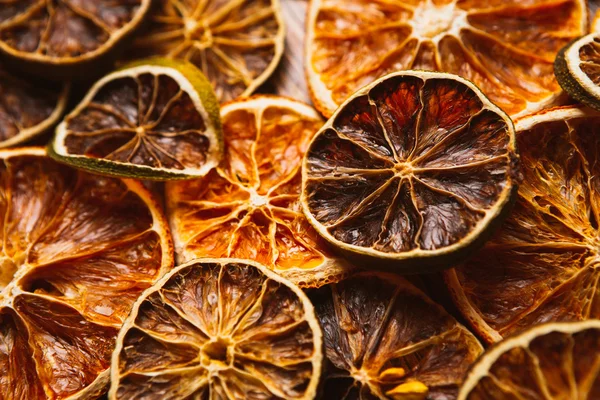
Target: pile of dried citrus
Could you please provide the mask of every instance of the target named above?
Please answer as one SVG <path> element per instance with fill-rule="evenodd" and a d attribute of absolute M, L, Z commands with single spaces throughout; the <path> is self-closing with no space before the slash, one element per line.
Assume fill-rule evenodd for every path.
<path fill-rule="evenodd" d="M 599 399 L 600 391 L 600 17 L 590 18 L 597 6 L 582 0 L 177 0 L 0 0 L 0 400 L 106 399 L 233 400 L 277 399 L 306 400 Z"/>

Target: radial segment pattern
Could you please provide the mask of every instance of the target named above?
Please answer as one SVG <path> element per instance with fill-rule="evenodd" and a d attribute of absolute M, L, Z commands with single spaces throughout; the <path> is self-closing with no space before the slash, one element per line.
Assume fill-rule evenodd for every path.
<path fill-rule="evenodd" d="M 309 220 L 326 239 L 343 250 L 401 264 L 406 271 L 424 272 L 425 262 L 449 268 L 451 259 L 462 257 L 487 236 L 508 209 L 516 187 L 516 155 L 513 124 L 504 113 L 484 98 L 475 86 L 460 78 L 445 74 L 426 72 L 405 72 L 388 76 L 361 90 L 339 108 L 312 141 L 304 161 L 302 201 Z"/>
<path fill-rule="evenodd" d="M 278 64 L 283 52 L 284 42 L 284 29 L 281 14 L 279 0 L 159 0 L 156 9 L 150 14 L 149 31 L 135 40 L 131 56 L 162 56 L 186 60 L 191 62 L 203 71 L 213 85 L 220 101 L 225 102 L 241 96 L 248 96 L 270 76 Z"/>
<path fill-rule="evenodd" d="M 521 116 L 541 109 L 557 101 L 560 90 L 553 73 L 553 62 L 558 51 L 571 41 L 586 33 L 588 24 L 585 0 L 402 0 L 398 1 L 376 0 L 312 0 L 309 9 L 306 53 L 307 75 L 312 95 L 318 109 L 328 116 L 351 94 L 361 87 L 391 72 L 412 69 L 434 70 L 458 74 L 474 82 L 494 102 L 512 116 Z"/>
<path fill-rule="evenodd" d="M 225 157 L 218 168 L 202 179 L 170 183 L 166 187 L 167 206 L 178 259 L 181 263 L 199 257 L 232 257 L 256 260 L 302 286 L 318 286 L 339 278 L 349 271 L 349 265 L 332 255 L 327 246 L 304 217 L 300 204 L 301 162 L 310 141 L 322 124 L 320 117 L 311 107 L 285 98 L 260 96 L 227 104 L 222 109 L 222 119 L 225 142 Z"/>
<path fill-rule="evenodd" d="M 481 336 L 491 343 L 534 325 L 549 321 L 580 320 L 600 317 L 598 283 L 600 276 L 598 269 L 600 176 L 600 115 L 579 108 L 559 108 L 524 119 L 517 123 L 517 136 L 521 154 L 523 179 L 514 211 L 502 228 L 483 250 L 454 270 L 446 271 L 446 279 L 458 307 Z"/>
<path fill-rule="evenodd" d="M 253 262 L 233 259 L 205 259 L 194 261 L 175 270 L 146 292 L 137 303 L 119 335 L 118 342 L 112 361 L 112 384 L 109 396 L 110 400 L 123 399 L 194 399 L 201 400 L 226 399 L 231 400 L 264 399 L 309 400 L 314 398 L 321 368 L 321 332 L 310 301 L 300 289 L 262 266 Z"/>
<path fill-rule="evenodd" d="M 80 399 L 97 397 L 107 389 L 110 358 L 118 331 L 138 296 L 173 265 L 172 245 L 164 217 L 149 193 L 138 183 L 88 175 L 56 163 L 47 157 L 42 149 L 0 151 L 0 212 L 2 216 L 0 268 L 0 398 L 10 400 Z"/>

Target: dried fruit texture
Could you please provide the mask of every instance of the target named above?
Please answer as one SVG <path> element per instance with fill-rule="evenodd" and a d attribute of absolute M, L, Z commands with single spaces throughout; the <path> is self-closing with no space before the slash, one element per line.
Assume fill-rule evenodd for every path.
<path fill-rule="evenodd" d="M 222 157 L 221 125 L 219 119 L 218 103 L 206 78 L 191 64 L 158 59 L 151 59 L 108 75 L 95 84 L 78 106 L 64 120 L 57 128 L 53 149 L 58 160 L 99 173 L 137 178 L 158 179 L 178 179 L 202 176 L 216 166 Z"/>
<path fill-rule="evenodd" d="M 0 152 L 0 208 L 2 215 L 2 251 L 0 264 L 0 399 L 67 399 L 92 398 L 106 390 L 111 355 L 118 331 L 137 297 L 173 265 L 172 245 L 164 217 L 147 191 L 139 183 L 92 176 L 56 163 L 47 157 L 41 148 Z"/>
<path fill-rule="evenodd" d="M 318 109 L 328 117 L 352 92 L 391 72 L 400 70 L 419 69 L 449 72 L 460 75 L 474 82 L 494 102 L 512 116 L 521 116 L 542 109 L 555 102 L 561 90 L 554 78 L 552 66 L 557 53 L 563 46 L 587 32 L 588 19 L 585 0 L 508 0 L 481 1 L 477 0 L 404 0 L 391 2 L 383 0 L 313 0 L 309 7 L 306 62 L 309 86 Z"/>
<path fill-rule="evenodd" d="M 280 8 L 279 0 L 159 0 L 156 9 L 151 13 L 149 32 L 135 41 L 131 54 L 132 57 L 161 56 L 189 61 L 202 70 L 212 83 L 220 101 L 225 102 L 241 96 L 248 96 L 270 76 L 281 59 L 284 46 L 284 31 Z"/>
<path fill-rule="evenodd" d="M 425 272 L 426 262 L 448 265 L 448 258 L 459 254 L 485 236 L 502 217 L 515 190 L 515 165 L 516 157 L 513 126 L 508 116 L 488 101 L 475 86 L 460 78 L 447 74 L 414 71 L 390 75 L 359 91 L 341 107 L 319 132 L 311 143 L 304 162 L 302 200 L 308 219 L 325 238 L 340 248 L 354 253 L 394 261 L 418 272 Z"/>
<path fill-rule="evenodd" d="M 258 399 L 314 399 L 321 368 L 321 332 L 310 301 L 300 289 L 262 266 L 253 262 L 233 259 L 196 260 L 173 271 L 142 296 L 120 332 L 112 361 L 110 399 L 226 399 L 235 400 Z"/>
<path fill-rule="evenodd" d="M 600 380 L 598 372 L 600 367 L 600 322 L 596 320 L 574 323 L 555 323 L 538 326 L 519 335 L 506 340 L 488 350 L 472 368 L 458 396 L 458 400 L 501 400 L 534 399 L 570 399 L 591 400 L 600 398 Z"/>
<path fill-rule="evenodd" d="M 407 281 L 397 275 L 365 272 L 343 281 L 314 291 L 310 295 L 323 331 L 325 354 L 328 361 L 324 369 L 323 382 L 323 399 L 353 400 L 364 399 L 406 400 L 427 399 L 452 399 L 456 397 L 466 371 L 483 350 L 476 338 L 438 305 Z"/>
<path fill-rule="evenodd" d="M 446 280 L 459 309 L 483 338 L 489 342 L 493 342 L 537 324 L 550 321 L 580 320 L 600 317 L 598 301 L 598 227 L 599 215 L 600 137 L 599 133 L 600 114 L 576 108 L 559 108 L 526 118 L 517 123 L 517 135 L 522 161 L 523 179 L 515 208 L 507 221 L 493 239 L 476 255 L 455 269 L 446 272 Z"/>
<path fill-rule="evenodd" d="M 349 271 L 348 265 L 335 258 L 303 215 L 300 204 L 301 162 L 311 139 L 322 124 L 320 117 L 311 107 L 285 98 L 261 96 L 228 104 L 222 108 L 222 119 L 226 149 L 224 159 L 219 167 L 204 178 L 198 180 L 170 183 L 166 187 L 167 206 L 178 259 L 182 263 L 198 257 L 233 257 L 255 260 L 265 265 L 301 286 L 318 286 L 338 279 Z"/>

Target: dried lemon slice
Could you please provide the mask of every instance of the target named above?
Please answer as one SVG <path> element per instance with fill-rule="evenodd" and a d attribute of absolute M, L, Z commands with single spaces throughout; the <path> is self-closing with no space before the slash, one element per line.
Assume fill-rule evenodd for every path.
<path fill-rule="evenodd" d="M 537 326 L 504 341 L 489 349 L 472 367 L 458 396 L 459 400 L 553 399 L 571 399 L 590 400 L 600 398 L 600 380 L 598 372 L 600 368 L 600 320 L 582 322 L 552 323 Z"/>
<path fill-rule="evenodd" d="M 392 274 L 364 272 L 339 283 L 330 285 L 309 293 L 312 300 L 324 334 L 324 348 L 328 362 L 325 366 L 323 377 L 323 399 L 337 399 L 341 400 L 362 399 L 401 400 L 455 399 L 467 369 L 484 350 L 476 338 L 441 307 L 433 302 L 423 293 L 403 278 Z"/>
<path fill-rule="evenodd" d="M 2 251 L 0 262 L 0 399 L 88 399 L 97 397 L 107 389 L 110 358 L 118 332 L 138 296 L 173 266 L 173 250 L 167 223 L 157 202 L 140 183 L 90 175 L 57 163 L 48 157 L 43 149 L 0 150 L 0 209 L 2 225 Z"/>
<path fill-rule="evenodd" d="M 298 287 L 264 267 L 251 261 L 232 259 L 202 259 L 191 262 L 172 271 L 141 296 L 119 334 L 112 360 L 110 399 L 215 399 L 314 399 L 322 363 L 321 332 L 310 301 Z"/>
<path fill-rule="evenodd" d="M 413 71 L 391 74 L 360 90 L 341 106 L 314 138 L 306 154 L 303 169 L 302 204 L 308 219 L 321 235 L 340 249 L 355 256 L 368 256 L 380 263 L 394 264 L 402 272 L 427 272 L 432 267 L 450 267 L 452 261 L 464 257 L 485 240 L 508 211 L 516 190 L 516 156 L 514 128 L 510 118 L 483 96 L 473 84 L 457 76 L 443 73 Z"/>
<path fill-rule="evenodd" d="M 303 287 L 320 285 L 338 280 L 350 271 L 349 265 L 331 254 L 329 248 L 310 225 L 302 213 L 300 201 L 301 162 L 309 143 L 323 122 L 316 111 L 303 103 L 280 97 L 257 96 L 230 103 L 222 107 L 222 118 L 226 150 L 224 159 L 218 168 L 202 179 L 169 183 L 166 187 L 167 208 L 178 259 L 182 263 L 198 257 L 234 257 L 256 260 Z"/>
<path fill-rule="evenodd" d="M 283 54 L 285 35 L 279 0 L 159 0 L 156 8 L 150 15 L 149 32 L 136 39 L 130 55 L 138 57 L 161 56 L 189 61 L 201 69 L 214 86 L 218 99 L 223 102 L 250 95 L 273 73 Z"/>
<path fill-rule="evenodd" d="M 59 161 L 96 173 L 141 179 L 187 179 L 207 174 L 222 158 L 222 138 L 218 104 L 210 84 L 199 70 L 189 63 L 156 58 L 140 61 L 108 75 L 96 83 L 81 102 L 56 129 L 56 135 L 50 149 L 50 155 Z"/>
<path fill-rule="evenodd" d="M 540 110 L 555 102 L 561 90 L 554 78 L 552 66 L 557 52 L 570 41 L 586 33 L 588 24 L 586 0 L 495 0 L 491 1 L 471 0 L 402 0 L 398 1 L 376 0 L 312 0 L 309 7 L 305 60 L 310 91 L 317 108 L 326 116 L 331 116 L 335 109 L 354 91 L 391 72 L 410 69 L 422 69 L 456 73 L 474 82 L 494 102 L 512 116 L 520 116 Z"/>
<path fill-rule="evenodd" d="M 478 253 L 456 269 L 445 272 L 446 280 L 458 308 L 480 336 L 490 343 L 543 322 L 599 318 L 598 297 L 598 223 L 600 219 L 598 178 L 600 174 L 600 115 L 592 110 L 566 107 L 543 112 L 517 122 L 517 139 L 521 154 L 523 179 L 514 210 L 497 235 Z"/>

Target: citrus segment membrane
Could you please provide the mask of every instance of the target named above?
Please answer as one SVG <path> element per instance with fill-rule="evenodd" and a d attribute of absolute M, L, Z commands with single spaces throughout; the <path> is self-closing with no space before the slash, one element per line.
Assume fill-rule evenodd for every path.
<path fill-rule="evenodd" d="M 119 335 L 112 361 L 112 383 L 109 399 L 165 399 L 211 398 L 238 399 L 257 398 L 314 399 L 321 369 L 321 332 L 310 301 L 299 288 L 255 262 L 233 259 L 199 259 L 178 268 L 167 275 L 140 297 Z"/>
<path fill-rule="evenodd" d="M 517 123 L 517 138 L 521 154 L 523 179 L 514 210 L 499 232 L 480 252 L 453 270 L 445 271 L 445 277 L 457 306 L 478 333 L 489 343 L 543 322 L 580 320 L 600 317 L 598 302 L 598 222 L 600 217 L 598 184 L 599 168 L 598 150 L 600 146 L 598 127 L 600 122 L 600 115 L 588 109 L 566 107 L 548 111 L 523 119 Z"/>
<path fill-rule="evenodd" d="M 512 116 L 520 116 L 542 109 L 556 101 L 561 89 L 554 79 L 552 65 L 557 52 L 564 46 L 587 32 L 587 8 L 585 0 L 477 1 L 466 0 L 444 1 L 424 0 L 391 2 L 383 0 L 315 0 L 310 3 L 306 47 L 306 64 L 309 87 L 316 106 L 327 117 L 355 91 L 387 74 L 401 70 L 420 69 L 455 73 L 473 81 L 495 103 Z"/>
<path fill-rule="evenodd" d="M 476 360 L 483 350 L 477 339 L 440 307 L 407 281 L 397 275 L 364 272 L 338 283 L 329 285 L 309 293 L 312 300 L 324 334 L 325 355 L 328 361 L 325 366 L 323 378 L 323 398 L 344 400 L 361 399 L 393 399 L 397 400 L 455 398 L 468 366 Z"/>
<path fill-rule="evenodd" d="M 52 153 L 58 160 L 99 173 L 150 179 L 180 179 L 204 175 L 218 164 L 222 155 L 221 130 L 216 100 L 208 82 L 196 68 L 189 64 L 157 59 L 152 59 L 108 75 L 95 84 L 75 110 L 69 114 L 57 128 Z"/>
<path fill-rule="evenodd" d="M 600 381 L 598 375 L 600 364 L 598 353 L 600 346 L 600 320 L 591 320 L 582 322 L 550 323 L 534 327 L 518 335 L 505 340 L 489 349 L 472 367 L 458 396 L 458 400 L 482 400 L 536 398 L 573 399 L 591 400 L 600 397 Z"/>
<path fill-rule="evenodd" d="M 110 358 L 118 331 L 137 297 L 173 265 L 172 245 L 166 223 L 156 202 L 139 183 L 88 175 L 52 161 L 41 148 L 0 152 L 0 211 L 2 215 L 2 253 L 0 261 L 0 350 L 0 397 L 8 399 L 69 399 L 90 398 L 100 395 L 106 388 Z"/>
<path fill-rule="evenodd" d="M 189 61 L 202 70 L 214 86 L 217 97 L 222 102 L 229 101 L 241 96 L 248 96 L 272 74 L 280 60 L 284 49 L 284 29 L 279 0 L 190 0 L 186 1 L 168 0 L 159 0 L 156 8 L 151 12 L 148 32 L 136 39 L 131 53 L 132 57 L 162 56 Z"/>
<path fill-rule="evenodd" d="M 314 138 L 304 159 L 302 203 L 309 220 L 322 236 L 339 248 L 353 253 L 401 262 L 447 263 L 448 257 L 472 244 L 497 222 L 508 205 L 515 188 L 515 165 L 517 160 L 512 122 L 504 113 L 482 96 L 475 86 L 459 78 L 446 74 L 423 72 L 410 72 L 390 75 L 361 90 L 340 107 Z"/>
<path fill-rule="evenodd" d="M 320 116 L 310 106 L 280 97 L 259 96 L 230 103 L 221 108 L 225 143 L 225 156 L 219 167 L 202 179 L 170 183 L 166 187 L 167 208 L 173 231 L 177 257 L 181 263 L 199 257 L 235 257 L 255 260 L 265 265 L 301 286 L 318 286 L 337 279 L 349 272 L 349 266 L 331 254 L 327 246 L 304 217 L 300 203 L 301 161 L 311 139 L 322 124 Z"/>

